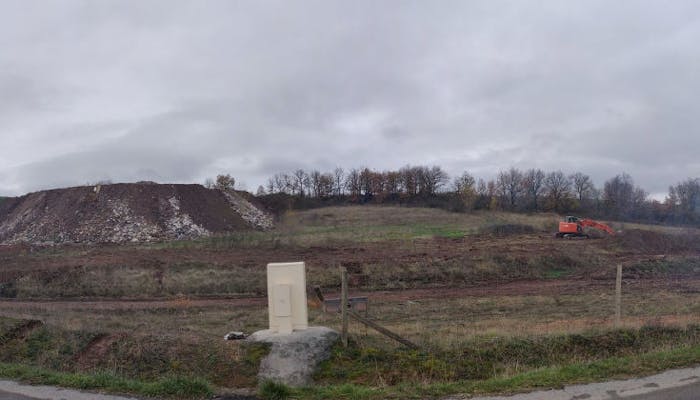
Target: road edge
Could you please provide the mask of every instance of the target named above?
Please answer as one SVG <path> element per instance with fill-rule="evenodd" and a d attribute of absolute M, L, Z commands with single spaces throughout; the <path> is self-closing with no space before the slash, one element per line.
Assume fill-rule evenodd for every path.
<path fill-rule="evenodd" d="M 11 393 L 30 397 L 34 397 L 38 399 L 55 400 L 62 400 L 66 399 L 75 400 L 140 400 L 135 397 L 127 397 L 90 392 L 82 392 L 77 390 L 43 385 L 39 385 L 35 386 L 4 379 L 0 379 L 0 390 Z"/>
<path fill-rule="evenodd" d="M 475 397 L 464 395 L 451 396 L 443 398 L 443 400 L 567 400 L 575 399 L 600 400 L 622 399 L 634 396 L 649 394 L 659 391 L 682 387 L 688 385 L 700 383 L 700 366 L 676 369 L 645 377 L 576 385 L 567 385 L 562 389 L 553 389 L 506 396 Z"/>

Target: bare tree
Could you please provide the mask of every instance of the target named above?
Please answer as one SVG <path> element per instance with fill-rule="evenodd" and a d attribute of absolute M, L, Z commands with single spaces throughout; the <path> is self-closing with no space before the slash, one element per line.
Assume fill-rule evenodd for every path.
<path fill-rule="evenodd" d="M 464 206 L 468 210 L 473 209 L 477 199 L 477 191 L 475 187 L 475 179 L 472 175 L 465 171 L 459 177 L 454 179 L 453 185 L 456 193 L 460 198 Z"/>
<path fill-rule="evenodd" d="M 433 195 L 443 187 L 449 180 L 449 175 L 437 165 L 432 167 L 417 167 L 419 188 L 419 193 L 426 195 Z"/>
<path fill-rule="evenodd" d="M 333 172 L 334 195 L 340 197 L 344 192 L 344 170 L 340 167 L 336 167 Z"/>
<path fill-rule="evenodd" d="M 351 196 L 355 197 L 359 197 L 361 193 L 361 189 L 360 172 L 356 169 L 352 168 L 346 176 L 345 185 Z"/>
<path fill-rule="evenodd" d="M 576 172 L 569 177 L 572 183 L 574 191 L 579 202 L 583 203 L 585 199 L 591 198 L 594 188 L 593 182 L 589 176 L 580 172 Z"/>
<path fill-rule="evenodd" d="M 498 189 L 508 209 L 512 210 L 516 209 L 517 203 L 522 193 L 523 187 L 522 183 L 523 175 L 521 171 L 515 168 L 511 168 L 507 171 L 502 171 L 498 173 L 497 183 Z"/>
<path fill-rule="evenodd" d="M 609 180 L 604 183 L 602 198 L 605 209 L 609 215 L 616 218 L 623 217 L 629 217 L 635 214 L 635 205 L 637 198 L 644 194 L 642 190 L 635 187 L 632 177 L 626 173 L 622 173 Z"/>
<path fill-rule="evenodd" d="M 360 177 L 360 182 L 361 194 L 367 197 L 372 195 L 372 172 L 367 167 L 361 168 L 359 179 Z"/>
<path fill-rule="evenodd" d="M 475 179 L 472 175 L 465 171 L 460 176 L 455 178 L 453 182 L 453 185 L 455 192 L 461 192 L 466 189 L 475 189 L 475 183 L 476 183 Z"/>
<path fill-rule="evenodd" d="M 324 173 L 319 176 L 318 191 L 318 197 L 322 198 L 326 198 L 332 196 L 334 192 L 334 175 L 330 173 Z"/>
<path fill-rule="evenodd" d="M 687 218 L 694 219 L 700 218 L 700 178 L 690 179 L 690 178 L 685 181 L 677 184 L 669 188 L 669 195 L 667 198 L 666 203 L 671 206 L 675 214 L 685 219 Z"/>
<path fill-rule="evenodd" d="M 293 181 L 293 192 L 302 197 L 305 195 L 305 190 L 309 184 L 309 179 L 308 175 L 305 171 L 301 169 L 296 169 L 292 175 Z"/>
<path fill-rule="evenodd" d="M 418 171 L 417 167 L 412 167 L 407 165 L 403 167 L 398 171 L 401 177 L 401 185 L 403 192 L 410 196 L 415 196 L 418 192 Z"/>
<path fill-rule="evenodd" d="M 388 194 L 393 195 L 400 193 L 401 187 L 401 176 L 400 172 L 396 171 L 389 171 L 384 173 L 385 189 Z"/>
<path fill-rule="evenodd" d="M 559 212 L 565 209 L 571 197 L 571 182 L 565 174 L 561 171 L 555 171 L 547 174 L 545 178 L 544 184 L 549 202 L 550 208 L 558 212 Z"/>
<path fill-rule="evenodd" d="M 529 169 L 524 174 L 522 183 L 527 197 L 530 201 L 531 209 L 535 211 L 539 210 L 540 205 L 538 200 L 544 189 L 544 185 L 545 173 L 539 169 Z"/>
<path fill-rule="evenodd" d="M 292 178 L 289 174 L 285 173 L 276 173 L 272 179 L 275 192 L 280 193 L 293 194 L 293 185 Z"/>
<path fill-rule="evenodd" d="M 321 174 L 318 170 L 314 170 L 309 173 L 309 179 L 311 191 L 310 192 L 313 197 L 320 198 L 321 196 Z"/>

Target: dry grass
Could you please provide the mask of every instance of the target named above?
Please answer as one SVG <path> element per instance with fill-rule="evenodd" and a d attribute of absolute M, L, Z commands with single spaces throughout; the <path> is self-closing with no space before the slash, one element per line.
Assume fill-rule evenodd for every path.
<path fill-rule="evenodd" d="M 345 207 L 332 207 L 303 211 L 292 211 L 284 215 L 273 234 L 280 235 L 282 243 L 286 242 L 285 238 L 293 237 L 293 244 L 305 246 L 338 242 L 361 242 L 391 240 L 410 240 L 437 237 L 458 237 L 486 232 L 493 226 L 506 224 L 530 226 L 537 231 L 552 231 L 560 217 L 553 214 L 542 214 L 530 215 L 501 212 L 454 213 L 438 209 L 388 206 L 347 206 Z"/>
<path fill-rule="evenodd" d="M 588 332 L 592 330 L 607 330 L 613 327 L 614 298 L 612 290 L 596 289 L 576 294 L 478 297 L 451 299 L 425 299 L 396 302 L 371 303 L 370 316 L 385 327 L 419 343 L 446 351 L 459 346 L 461 342 L 478 338 L 487 339 L 499 337 L 535 336 Z M 648 325 L 681 326 L 700 323 L 700 290 L 693 293 L 663 287 L 654 289 L 644 288 L 626 289 L 622 302 L 623 315 L 622 326 L 632 328 Z M 390 346 L 394 344 L 355 322 L 351 328 L 359 340 L 375 345 L 378 341 Z M 334 316 L 319 316 L 325 322 L 338 327 Z"/>
<path fill-rule="evenodd" d="M 265 295 L 265 269 L 245 257 L 256 251 L 266 257 L 269 253 L 309 257 L 321 249 L 326 253 L 308 264 L 308 283 L 336 291 L 339 282 L 335 265 L 356 251 L 375 251 L 353 265 L 354 290 L 437 288 L 429 295 L 370 295 L 369 317 L 435 354 L 447 354 L 459 358 L 463 350 L 525 341 L 544 342 L 565 334 L 605 334 L 612 327 L 614 282 L 613 268 L 604 273 L 611 260 L 629 248 L 606 246 L 604 241 L 545 241 L 543 233 L 498 238 L 502 227 L 530 228 L 535 232 L 554 232 L 559 217 L 552 214 L 531 215 L 481 212 L 461 215 L 436 209 L 372 206 L 356 207 L 334 207 L 287 214 L 272 232 L 252 232 L 195 241 L 118 248 L 114 251 L 140 251 L 133 264 L 119 266 L 95 263 L 64 271 L 28 274 L 13 283 L 18 298 L 103 297 L 165 297 L 172 300 L 155 307 L 125 307 L 123 302 L 73 303 L 69 306 L 45 302 L 3 308 L 2 316 L 40 320 L 65 332 L 127 333 L 133 345 L 120 357 L 142 360 L 145 372 L 149 362 L 158 362 L 168 349 L 154 350 L 138 342 L 146 337 L 155 348 L 160 337 L 167 343 L 188 343 L 187 357 L 171 357 L 178 362 L 161 369 L 176 372 L 197 349 L 208 349 L 219 358 L 216 365 L 226 366 L 230 361 L 243 362 L 235 345 L 221 340 L 224 334 L 235 329 L 249 333 L 267 327 L 267 306 L 261 302 L 197 301 L 201 296 Z M 696 276 L 697 256 L 651 260 L 626 270 L 623 303 L 623 327 L 636 328 L 651 325 L 686 326 L 700 323 L 700 288 L 696 279 L 680 283 L 664 277 Z M 351 335 L 358 351 L 370 354 L 374 349 L 385 355 L 404 354 L 396 351 L 397 344 L 358 323 L 351 322 Z M 418 362 L 421 370 L 433 371 L 416 377 L 420 382 L 443 382 L 452 380 L 446 360 L 430 357 L 416 361 L 407 352 L 405 362 Z M 322 313 L 318 307 L 310 309 L 310 324 L 340 328 L 339 315 Z M 525 279 L 526 290 L 499 292 L 493 284 Z M 409 379 L 392 366 L 380 375 L 387 385 Z M 48 264 L 65 255 L 59 247 L 31 257 L 45 257 Z M 499 366 L 507 375 L 521 370 L 517 356 Z M 678 228 L 649 227 L 626 224 L 615 229 L 645 229 L 676 233 Z M 480 282 L 489 289 L 478 295 L 462 296 L 462 290 L 473 288 Z M 441 286 L 458 290 L 457 295 L 441 296 Z M 482 233 L 487 235 L 456 240 L 431 239 L 435 238 L 455 238 Z M 157 258 L 161 249 L 172 257 L 166 263 Z M 535 285 L 554 281 L 549 290 L 539 290 Z M 410 256 L 399 261 L 386 254 Z M 67 250 L 91 256 L 90 250 Z M 210 258 L 204 261 L 191 255 L 202 254 Z M 205 249 L 200 253 L 190 252 L 189 247 Z M 222 384 L 234 384 L 222 378 Z"/>
<path fill-rule="evenodd" d="M 414 341 L 433 347 L 448 349 L 458 345 L 462 341 L 480 337 L 485 338 L 530 335 L 544 335 L 582 332 L 593 329 L 606 329 L 611 327 L 614 307 L 613 281 L 609 288 L 583 286 L 571 293 L 519 295 L 491 295 L 478 297 L 448 298 L 423 298 L 379 301 L 370 297 L 369 316 L 384 326 Z M 78 302 L 69 307 L 45 303 L 9 308 L 3 311 L 3 316 L 40 319 L 47 323 L 69 330 L 96 330 L 106 332 L 129 332 L 136 334 L 199 338 L 203 340 L 218 339 L 231 330 L 253 331 L 266 328 L 267 322 L 266 305 L 227 305 L 225 301 L 218 301 L 208 304 L 196 303 L 186 297 L 181 297 L 161 307 L 145 309 L 141 308 L 127 309 L 120 305 L 96 307 L 91 308 Z M 664 325 L 686 325 L 690 323 L 700 323 L 700 290 L 678 289 L 669 281 L 667 286 L 660 282 L 653 286 L 625 285 L 623 300 L 623 326 L 637 327 L 649 324 Z M 360 341 L 381 342 L 388 346 L 395 345 L 358 323 L 351 323 L 351 330 Z M 337 314 L 323 314 L 318 307 L 310 309 L 310 323 L 340 328 Z"/>
<path fill-rule="evenodd" d="M 619 230 L 623 231 L 630 229 L 634 229 L 650 231 L 654 232 L 672 234 L 695 235 L 700 234 L 700 229 L 696 228 L 686 227 L 655 225 L 643 224 L 624 222 L 612 222 L 611 225 L 615 230 Z"/>

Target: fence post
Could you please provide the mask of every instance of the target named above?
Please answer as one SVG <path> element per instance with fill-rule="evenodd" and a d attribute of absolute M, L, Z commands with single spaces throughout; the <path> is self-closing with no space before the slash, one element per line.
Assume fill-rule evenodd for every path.
<path fill-rule="evenodd" d="M 615 328 L 619 328 L 621 323 L 621 293 L 622 271 L 622 265 L 618 263 L 617 267 L 616 282 L 615 305 L 615 319 L 614 323 Z"/>
<path fill-rule="evenodd" d="M 344 348 L 348 346 L 348 299 L 347 276 L 347 269 L 344 267 L 340 267 L 341 277 L 341 302 L 340 306 L 342 322 L 342 328 L 341 337 Z"/>

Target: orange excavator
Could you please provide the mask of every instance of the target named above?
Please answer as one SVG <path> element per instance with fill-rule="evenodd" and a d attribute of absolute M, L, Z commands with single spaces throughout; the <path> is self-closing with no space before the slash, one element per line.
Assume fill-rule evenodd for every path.
<path fill-rule="evenodd" d="M 588 227 L 592 227 L 604 231 L 610 235 L 614 235 L 615 234 L 614 230 L 607 225 L 590 219 L 584 219 L 573 216 L 567 216 L 565 221 L 559 222 L 559 231 L 554 235 L 558 238 L 590 238 L 586 233 L 585 235 L 583 228 Z"/>

